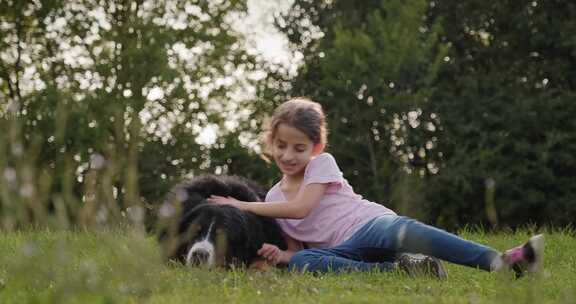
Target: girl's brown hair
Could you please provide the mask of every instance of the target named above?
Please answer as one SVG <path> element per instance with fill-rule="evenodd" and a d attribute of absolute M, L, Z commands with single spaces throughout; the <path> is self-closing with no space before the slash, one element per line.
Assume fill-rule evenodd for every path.
<path fill-rule="evenodd" d="M 295 128 L 307 135 L 314 144 L 327 144 L 327 130 L 325 116 L 322 106 L 318 103 L 304 97 L 297 97 L 283 103 L 276 108 L 271 119 L 267 124 L 265 128 L 264 139 L 264 153 L 270 155 L 273 142 L 278 126 L 283 123 Z"/>

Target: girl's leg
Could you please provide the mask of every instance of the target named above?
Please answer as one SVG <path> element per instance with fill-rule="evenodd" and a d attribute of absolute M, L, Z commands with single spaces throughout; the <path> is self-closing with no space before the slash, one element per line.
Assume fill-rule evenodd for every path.
<path fill-rule="evenodd" d="M 370 257 L 406 252 L 422 254 L 438 258 L 449 262 L 490 271 L 499 269 L 503 267 L 511 267 L 515 269 L 518 275 L 522 275 L 526 267 L 529 272 L 536 272 L 542 263 L 544 244 L 544 238 L 540 235 L 533 237 L 525 244 L 508 251 L 503 255 L 494 249 L 459 237 L 450 233 L 406 217 L 390 216 L 384 216 L 375 219 L 366 224 L 347 241 L 338 247 L 327 249 L 310 249 L 301 251 L 295 254 L 288 265 L 292 269 L 324 272 L 329 271 L 356 270 L 364 271 L 376 269 L 387 271 L 397 269 L 396 263 L 378 261 Z"/>
<path fill-rule="evenodd" d="M 315 272 L 323 272 L 364 271 L 371 271 L 375 270 L 384 271 L 392 271 L 397 269 L 396 263 L 393 263 L 393 257 L 382 250 L 380 256 L 390 256 L 387 262 L 385 257 L 377 261 L 368 257 L 375 254 L 370 250 L 364 251 L 358 248 L 342 245 L 334 248 L 322 249 L 308 249 L 297 252 L 291 259 L 289 265 L 289 269 L 302 272 L 306 271 Z"/>
<path fill-rule="evenodd" d="M 390 216 L 385 216 L 376 219 L 370 222 L 360 229 L 353 237 L 356 246 L 365 247 L 376 247 L 388 250 L 399 252 L 419 253 L 432 256 L 450 262 L 490 271 L 494 269 L 494 261 L 500 260 L 500 253 L 492 248 L 470 241 L 461 238 L 455 235 L 412 219 L 406 217 Z"/>
<path fill-rule="evenodd" d="M 390 227 L 389 234 L 396 236 L 397 244 L 399 251 L 414 252 L 426 254 L 454 263 L 490 271 L 494 260 L 500 256 L 500 253 L 494 249 L 478 243 L 463 239 L 455 235 L 412 219 L 401 217 L 395 224 Z"/>
<path fill-rule="evenodd" d="M 517 278 L 523 276 L 526 272 L 530 273 L 537 272 L 542 264 L 544 252 L 544 235 L 537 235 L 532 237 L 524 244 L 509 250 L 502 254 L 494 249 L 471 241 L 465 240 L 455 235 L 439 229 L 405 217 L 400 217 L 387 229 L 384 238 L 388 237 L 391 246 L 399 251 L 421 253 L 439 258 L 454 263 L 490 271 L 498 270 L 502 268 L 512 268 L 516 273 Z M 382 241 L 382 236 L 372 236 L 376 241 Z"/>

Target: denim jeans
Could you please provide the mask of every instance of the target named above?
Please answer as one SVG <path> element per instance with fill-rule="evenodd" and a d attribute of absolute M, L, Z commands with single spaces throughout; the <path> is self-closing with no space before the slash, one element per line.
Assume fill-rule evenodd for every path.
<path fill-rule="evenodd" d="M 343 271 L 370 271 L 374 270 L 387 271 L 394 271 L 397 267 L 394 261 L 398 253 L 419 253 L 450 262 L 490 271 L 492 260 L 499 255 L 498 251 L 480 244 L 463 239 L 455 235 L 412 219 L 402 216 L 391 215 L 375 218 L 364 225 L 345 242 L 333 248 L 319 249 L 307 249 L 297 252 L 291 259 L 288 266 L 291 270 L 316 272 Z"/>

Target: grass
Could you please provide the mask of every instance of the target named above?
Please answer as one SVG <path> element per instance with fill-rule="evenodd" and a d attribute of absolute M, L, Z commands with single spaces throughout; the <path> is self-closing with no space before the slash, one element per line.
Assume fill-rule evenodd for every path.
<path fill-rule="evenodd" d="M 572 231 L 547 232 L 544 269 L 539 275 L 514 281 L 510 273 L 489 273 L 456 265 L 447 265 L 449 279 L 444 281 L 425 278 L 410 278 L 397 273 L 360 273 L 317 275 L 291 273 L 278 270 L 263 272 L 236 270 L 230 272 L 202 269 L 189 269 L 183 266 L 162 263 L 159 251 L 153 238 L 128 230 L 81 231 L 77 232 L 40 230 L 42 231 L 8 232 L 0 234 L 0 303 L 250 303 L 328 303 L 365 303 L 380 302 L 403 303 L 576 303 L 576 243 Z M 492 234 L 464 231 L 460 235 L 502 250 L 523 242 L 530 235 L 528 231 Z"/>

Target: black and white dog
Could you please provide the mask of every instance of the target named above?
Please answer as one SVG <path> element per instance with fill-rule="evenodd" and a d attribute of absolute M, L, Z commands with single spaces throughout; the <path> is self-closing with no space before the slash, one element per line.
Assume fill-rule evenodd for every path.
<path fill-rule="evenodd" d="M 166 258 L 190 265 L 214 267 L 249 266 L 260 260 L 257 252 L 264 243 L 274 244 L 283 250 L 287 247 L 281 231 L 274 219 L 263 217 L 228 206 L 209 203 L 206 199 L 213 195 L 230 196 L 242 201 L 263 201 L 265 193 L 263 189 L 253 182 L 237 176 L 224 176 L 205 175 L 186 180 L 173 187 L 160 209 L 161 228 L 158 238 Z"/>

